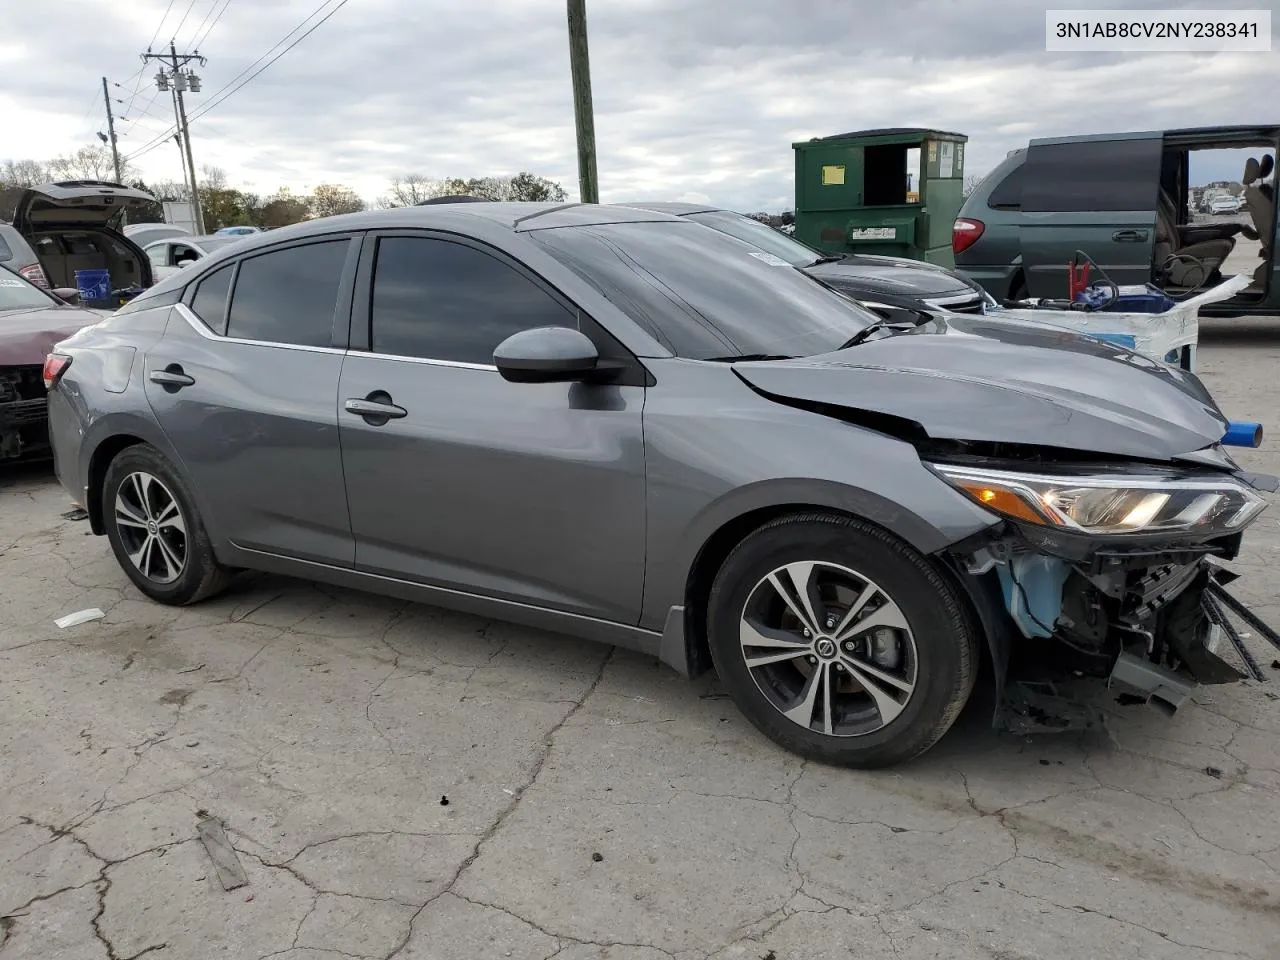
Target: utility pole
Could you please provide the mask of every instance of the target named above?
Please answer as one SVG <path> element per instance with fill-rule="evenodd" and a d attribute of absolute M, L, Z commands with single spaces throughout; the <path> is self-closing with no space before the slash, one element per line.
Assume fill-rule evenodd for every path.
<path fill-rule="evenodd" d="M 599 203 L 595 138 L 588 49 L 585 0 L 567 0 L 570 60 L 574 105 L 578 159 L 580 198 L 583 203 Z"/>
<path fill-rule="evenodd" d="M 102 80 L 103 92 L 106 111 L 109 144 L 111 149 L 115 178 L 117 183 L 122 182 L 122 172 L 120 159 L 117 146 L 117 139 L 114 126 L 114 120 L 108 88 L 108 79 L 104 76 Z"/>
<path fill-rule="evenodd" d="M 163 65 L 155 77 L 159 91 L 173 90 L 177 135 L 184 161 L 184 178 L 188 183 L 197 234 L 203 234 L 205 230 L 202 208 L 200 200 L 183 95 L 183 91 L 199 92 L 201 88 L 200 78 L 190 69 L 184 69 L 192 61 L 198 61 L 203 66 L 208 61 L 197 52 L 189 54 L 177 54 L 175 45 L 171 40 L 169 54 L 155 54 L 150 51 L 142 55 L 143 61 L 156 60 L 169 66 L 168 72 Z"/>

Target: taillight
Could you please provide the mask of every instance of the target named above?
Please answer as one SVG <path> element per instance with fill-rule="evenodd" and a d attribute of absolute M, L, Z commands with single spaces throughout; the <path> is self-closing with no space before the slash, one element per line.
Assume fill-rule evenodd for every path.
<path fill-rule="evenodd" d="M 37 263 L 24 266 L 19 268 L 18 273 L 30 282 L 44 289 L 50 289 L 50 285 L 41 265 Z"/>
<path fill-rule="evenodd" d="M 960 254 L 974 244 L 984 232 L 985 226 L 982 221 L 966 218 L 959 218 L 954 221 L 953 228 L 953 254 Z"/>
<path fill-rule="evenodd" d="M 43 367 L 43 380 L 47 391 L 51 390 L 60 379 L 71 364 L 72 358 L 66 355 L 54 354 L 48 354 Z"/>

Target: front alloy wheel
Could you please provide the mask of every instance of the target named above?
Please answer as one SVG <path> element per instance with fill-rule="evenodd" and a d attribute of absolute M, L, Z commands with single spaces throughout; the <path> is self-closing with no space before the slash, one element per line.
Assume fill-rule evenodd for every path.
<path fill-rule="evenodd" d="M 899 607 L 880 586 L 866 576 L 841 564 L 807 560 L 791 562 L 770 572 L 758 582 L 745 603 L 740 623 L 740 642 L 744 663 L 760 691 L 782 716 L 806 729 L 829 736 L 856 737 L 881 730 L 900 715 L 914 694 L 919 658 L 912 630 Z"/>
<path fill-rule="evenodd" d="M 708 601 L 707 634 L 715 667 L 730 696 L 751 723 L 777 743 L 804 757 L 843 766 L 878 767 L 906 761 L 930 748 L 956 720 L 972 689 L 978 666 L 977 629 L 956 585 L 933 563 L 887 531 L 859 519 L 838 514 L 812 513 L 783 516 L 750 533 L 729 555 L 718 572 Z"/>

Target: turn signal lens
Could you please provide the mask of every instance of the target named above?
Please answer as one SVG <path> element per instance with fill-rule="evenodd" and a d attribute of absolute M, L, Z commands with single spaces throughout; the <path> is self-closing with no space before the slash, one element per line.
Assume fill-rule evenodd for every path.
<path fill-rule="evenodd" d="M 956 479 L 955 485 L 986 507 L 998 513 L 1027 522 L 1043 525 L 1049 522 L 1045 516 L 1036 510 L 1018 494 L 1012 490 L 990 483 L 967 479 Z"/>
<path fill-rule="evenodd" d="M 48 354 L 43 367 L 43 380 L 47 391 L 51 390 L 65 372 L 72 362 L 70 357 L 58 354 Z"/>

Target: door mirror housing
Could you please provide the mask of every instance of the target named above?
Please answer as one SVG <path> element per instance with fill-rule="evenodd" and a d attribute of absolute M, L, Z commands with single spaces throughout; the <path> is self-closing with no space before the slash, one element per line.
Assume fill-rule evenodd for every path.
<path fill-rule="evenodd" d="M 80 292 L 78 288 L 72 287 L 53 288 L 50 292 L 56 297 L 71 305 L 80 305 Z"/>
<path fill-rule="evenodd" d="M 591 378 L 598 370 L 599 354 L 594 343 L 579 330 L 567 327 L 550 326 L 524 330 L 512 335 L 498 345 L 493 354 L 494 362 L 503 378 L 511 382 L 530 383 L 574 382 Z"/>

